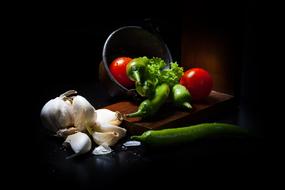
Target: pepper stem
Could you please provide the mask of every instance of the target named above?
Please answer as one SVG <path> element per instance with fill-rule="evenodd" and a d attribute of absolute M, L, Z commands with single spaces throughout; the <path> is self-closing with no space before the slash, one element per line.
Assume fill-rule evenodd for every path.
<path fill-rule="evenodd" d="M 136 112 L 124 115 L 129 118 L 134 117 L 141 117 L 142 115 L 143 114 L 139 111 Z"/>
<path fill-rule="evenodd" d="M 138 71 L 133 71 L 133 76 L 136 82 L 140 83 L 141 82 L 140 75 Z"/>

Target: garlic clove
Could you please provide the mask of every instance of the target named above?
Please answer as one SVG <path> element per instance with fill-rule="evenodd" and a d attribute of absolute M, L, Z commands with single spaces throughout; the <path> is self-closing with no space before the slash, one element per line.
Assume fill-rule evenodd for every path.
<path fill-rule="evenodd" d="M 58 97 L 56 98 L 51 100 L 46 103 L 43 107 L 40 114 L 41 119 L 44 126 L 51 131 L 56 133 L 59 129 L 62 129 L 67 128 L 73 125 L 73 116 L 71 107 L 67 104 L 65 102 L 62 98 Z"/>
<path fill-rule="evenodd" d="M 101 123 L 101 125 L 96 125 L 96 128 L 95 128 L 97 132 L 114 132 L 118 133 L 121 138 L 125 136 L 126 132 L 126 129 L 115 125 L 113 125 L 109 123 Z"/>
<path fill-rule="evenodd" d="M 58 136 L 66 137 L 68 135 L 73 134 L 79 131 L 83 132 L 87 129 L 89 131 L 93 129 L 96 121 L 96 115 L 95 108 L 83 97 L 77 94 L 76 90 L 69 90 L 58 97 L 47 102 L 44 106 L 41 111 L 41 117 L 43 125 Z"/>
<path fill-rule="evenodd" d="M 127 147 L 134 146 L 140 146 L 141 144 L 141 142 L 139 141 L 129 140 L 131 141 L 128 141 L 122 144 Z"/>
<path fill-rule="evenodd" d="M 73 98 L 72 106 L 74 122 L 74 127 L 78 129 L 79 131 L 83 131 L 94 126 L 96 121 L 96 115 L 95 108 L 83 97 L 79 95 L 77 95 L 77 96 Z"/>
<path fill-rule="evenodd" d="M 80 132 L 78 132 L 74 134 L 68 136 L 64 142 L 65 143 L 70 143 L 72 150 L 76 153 L 66 158 L 71 158 L 78 155 L 83 154 L 91 150 L 92 143 L 91 140 L 87 134 Z"/>
<path fill-rule="evenodd" d="M 98 109 L 97 111 L 96 109 L 97 117 L 96 121 L 98 124 L 105 123 L 110 123 L 114 125 L 120 125 L 123 119 L 121 114 L 119 112 L 115 112 L 107 109 Z"/>
<path fill-rule="evenodd" d="M 95 155 L 103 155 L 108 154 L 112 152 L 112 149 L 108 146 L 104 144 L 103 144 L 99 146 L 94 149 L 92 153 Z"/>
<path fill-rule="evenodd" d="M 92 132 L 92 136 L 94 141 L 99 145 L 105 144 L 109 146 L 111 146 L 117 143 L 119 139 L 120 139 L 125 136 L 127 130 L 123 128 L 116 125 L 120 125 L 122 121 L 122 117 L 119 112 L 114 112 L 110 110 L 106 109 L 99 109 L 95 111 L 97 116 L 96 120 L 96 124 L 93 129 Z"/>
<path fill-rule="evenodd" d="M 96 144 L 100 145 L 104 144 L 110 146 L 111 146 L 117 143 L 119 139 L 123 138 L 122 137 L 119 133 L 112 131 L 110 132 L 94 132 L 92 136 L 94 141 L 95 141 Z"/>

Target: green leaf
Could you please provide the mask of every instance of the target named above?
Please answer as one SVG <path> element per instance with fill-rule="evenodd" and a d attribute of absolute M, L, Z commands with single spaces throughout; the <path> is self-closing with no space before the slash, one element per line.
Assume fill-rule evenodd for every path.
<path fill-rule="evenodd" d="M 178 66 L 179 65 L 175 62 L 176 63 L 170 63 L 170 68 L 165 69 L 166 65 L 167 65 L 163 59 L 156 57 L 155 57 L 148 59 L 148 60 L 144 74 L 144 81 L 148 81 L 148 83 L 143 83 L 141 87 L 138 89 L 144 89 L 142 94 L 146 96 L 147 96 L 154 93 L 156 86 L 163 83 L 167 83 L 171 89 L 175 84 L 179 83 L 179 80 L 183 74 L 183 68 Z M 153 84 L 150 86 L 145 84 Z"/>
<path fill-rule="evenodd" d="M 175 84 L 179 83 L 179 79 L 182 77 L 183 73 L 183 68 L 178 66 L 179 65 L 175 62 L 170 64 L 171 67 L 169 69 L 165 69 L 161 72 L 160 79 L 160 83 L 167 83 L 170 87 L 171 89 Z"/>

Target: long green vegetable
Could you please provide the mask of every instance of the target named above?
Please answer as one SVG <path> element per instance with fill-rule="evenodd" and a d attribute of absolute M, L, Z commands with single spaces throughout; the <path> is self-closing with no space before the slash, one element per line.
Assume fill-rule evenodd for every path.
<path fill-rule="evenodd" d="M 207 137 L 213 137 L 217 135 L 244 135 L 246 134 L 246 130 L 239 127 L 239 126 L 231 124 L 223 123 L 201 123 L 203 124 L 199 124 L 185 127 L 167 129 L 157 130 L 150 130 L 143 133 L 142 135 L 138 136 L 131 136 L 131 139 L 140 141 L 146 144 L 153 145 L 168 145 L 188 142 Z"/>
<path fill-rule="evenodd" d="M 152 99 L 147 99 L 142 102 L 138 108 L 138 109 L 136 112 L 128 114 L 125 115 L 128 117 L 148 117 L 154 115 L 166 100 L 168 98 L 170 91 L 169 86 L 166 84 L 161 84 L 156 88 L 154 98 Z"/>

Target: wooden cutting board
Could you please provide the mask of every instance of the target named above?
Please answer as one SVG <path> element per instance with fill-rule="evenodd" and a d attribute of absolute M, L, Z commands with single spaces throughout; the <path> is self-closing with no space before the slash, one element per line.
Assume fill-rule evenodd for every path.
<path fill-rule="evenodd" d="M 122 125 L 125 126 L 130 134 L 140 134 L 146 130 L 155 129 L 169 128 L 180 127 L 199 120 L 203 121 L 203 118 L 207 119 L 209 117 L 214 114 L 221 113 L 234 106 L 234 97 L 228 94 L 223 93 L 215 91 L 212 91 L 208 97 L 205 100 L 197 102 L 192 102 L 192 107 L 193 107 L 191 111 L 185 111 L 173 106 L 170 104 L 165 104 L 151 119 L 133 118 L 129 118 L 124 121 Z M 123 101 L 104 107 L 105 108 L 114 111 L 118 111 L 125 114 L 135 112 L 138 108 L 138 103 L 133 102 L 129 101 Z"/>

